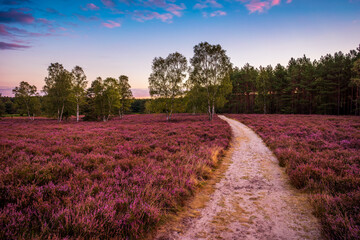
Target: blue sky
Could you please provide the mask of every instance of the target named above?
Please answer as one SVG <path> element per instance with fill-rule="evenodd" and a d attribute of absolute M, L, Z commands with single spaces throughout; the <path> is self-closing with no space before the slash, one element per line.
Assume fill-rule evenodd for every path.
<path fill-rule="evenodd" d="M 195 0 L 191 1 L 169 0 L 66 0 L 59 1 L 26 0 L 0 0 L 0 91 L 5 95 L 21 81 L 27 81 L 41 89 L 47 74 L 47 67 L 53 62 L 61 62 L 69 71 L 76 65 L 83 67 L 90 83 L 97 77 L 117 77 L 123 74 L 129 76 L 132 87 L 141 90 L 136 90 L 136 96 L 145 95 L 148 84 L 147 80 L 151 70 L 152 58 L 159 56 L 165 57 L 170 53 L 177 51 L 185 55 L 188 59 L 192 57 L 193 46 L 203 41 L 215 44 L 221 44 L 228 54 L 233 64 L 240 67 L 248 62 L 255 66 L 281 63 L 285 66 L 291 57 L 300 57 L 305 54 L 312 59 L 318 59 L 322 55 L 339 51 L 347 52 L 358 47 L 360 43 L 360 0 Z"/>

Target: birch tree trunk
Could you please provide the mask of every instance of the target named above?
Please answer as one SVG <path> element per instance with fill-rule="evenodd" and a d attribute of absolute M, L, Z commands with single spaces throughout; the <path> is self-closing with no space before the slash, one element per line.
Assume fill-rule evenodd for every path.
<path fill-rule="evenodd" d="M 63 113 L 64 109 L 64 103 L 63 103 L 60 116 L 59 122 L 63 121 L 62 120 Z"/>
<path fill-rule="evenodd" d="M 77 122 L 79 122 L 79 104 L 77 101 L 77 113 L 76 114 L 77 118 Z"/>

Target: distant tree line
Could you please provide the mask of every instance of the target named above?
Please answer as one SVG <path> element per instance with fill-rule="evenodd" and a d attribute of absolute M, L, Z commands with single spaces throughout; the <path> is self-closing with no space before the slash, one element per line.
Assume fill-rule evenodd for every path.
<path fill-rule="evenodd" d="M 228 102 L 221 111 L 233 113 L 244 113 L 311 114 L 352 115 L 360 115 L 360 100 L 359 96 L 360 78 L 360 46 L 357 50 L 353 50 L 346 54 L 338 52 L 333 55 L 328 54 L 317 60 L 312 61 L 305 56 L 297 59 L 291 58 L 286 67 L 279 64 L 274 67 L 270 66 L 257 68 L 247 64 L 241 68 L 234 68 L 231 73 L 230 77 L 233 87 L 231 95 L 227 98 Z"/>
<path fill-rule="evenodd" d="M 170 54 L 165 58 L 156 56 L 152 63 L 152 72 L 149 78 L 149 90 L 152 100 L 142 100 L 133 98 L 127 76 L 121 75 L 118 79 L 109 77 L 105 79 L 99 77 L 91 83 L 88 89 L 86 76 L 82 68 L 77 66 L 69 72 L 60 63 L 52 63 L 48 68 L 48 75 L 45 79 L 44 96 L 39 96 L 36 87 L 22 81 L 13 91 L 15 98 L 1 97 L 0 106 L 0 115 L 16 113 L 27 116 L 31 119 L 40 114 L 55 117 L 60 121 L 74 114 L 79 122 L 80 115 L 85 115 L 84 120 L 97 120 L 108 121 L 111 117 L 117 115 L 121 119 L 126 112 L 137 113 L 166 113 L 166 119 L 170 120 L 174 112 L 202 113 L 207 112 L 211 121 L 216 111 L 223 113 L 308 114 L 360 115 L 360 47 L 345 54 L 341 52 L 326 55 L 317 60 L 312 61 L 305 56 L 297 59 L 291 58 L 287 66 L 277 65 L 256 68 L 247 63 L 241 68 L 233 67 L 224 49 L 219 45 L 212 45 L 206 42 L 194 46 L 194 55 L 189 61 L 181 54 L 177 52 Z"/>
<path fill-rule="evenodd" d="M 287 66 L 277 65 L 256 68 L 246 63 L 242 68 L 232 67 L 228 57 L 220 45 L 211 45 L 206 42 L 194 46 L 194 56 L 190 61 L 191 65 L 188 71 L 188 79 L 184 82 L 186 58 L 182 57 L 181 64 L 185 64 L 178 72 L 182 73 L 181 77 L 173 78 L 167 76 L 171 71 L 166 66 L 174 54 L 169 55 L 166 59 L 155 58 L 153 62 L 153 71 L 149 79 L 149 87 L 151 96 L 155 97 L 152 101 L 147 103 L 147 112 L 167 112 L 168 105 L 165 101 L 170 101 L 171 111 L 184 112 L 208 112 L 210 120 L 215 112 L 215 105 L 218 112 L 227 113 L 301 114 L 360 115 L 360 47 L 345 54 L 339 51 L 333 55 L 329 54 L 313 61 L 305 56 L 297 59 L 291 58 Z M 166 67 L 159 68 L 159 61 Z"/>
<path fill-rule="evenodd" d="M 36 86 L 23 81 L 17 87 L 13 89 L 14 98 L 7 98 L 5 102 L 1 98 L 0 105 L 0 114 L 10 113 L 17 113 L 28 116 L 29 120 L 34 120 L 34 117 L 40 114 L 44 114 L 51 117 L 56 117 L 60 123 L 65 118 L 75 115 L 78 122 L 80 119 L 80 112 L 85 115 L 84 120 L 97 120 L 108 121 L 111 116 L 118 115 L 121 119 L 130 108 L 133 98 L 127 75 L 122 75 L 117 79 L 109 77 L 103 80 L 99 77 L 91 83 L 91 87 L 87 89 L 87 79 L 82 67 L 76 66 L 70 71 L 66 70 L 61 63 L 52 63 L 48 68 L 48 75 L 45 79 L 45 85 L 43 89 L 44 96 L 39 96 Z"/>

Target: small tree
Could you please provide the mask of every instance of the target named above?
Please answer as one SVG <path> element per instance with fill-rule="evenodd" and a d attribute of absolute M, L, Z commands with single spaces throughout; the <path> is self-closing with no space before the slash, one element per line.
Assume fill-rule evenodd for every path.
<path fill-rule="evenodd" d="M 80 106 L 84 101 L 85 96 L 86 94 L 86 90 L 85 90 L 87 85 L 86 76 L 82 68 L 78 66 L 75 66 L 71 73 L 72 75 L 72 92 L 74 100 L 76 104 L 76 118 L 78 123 L 79 119 Z"/>
<path fill-rule="evenodd" d="M 85 120 L 97 120 L 100 118 L 104 121 L 106 121 L 105 107 L 106 103 L 105 96 L 105 89 L 103 81 L 103 80 L 99 77 L 91 83 L 91 87 L 88 89 L 87 93 L 87 97 L 86 99 L 87 103 L 85 111 Z"/>
<path fill-rule="evenodd" d="M 48 109 L 52 115 L 55 110 L 57 117 L 58 121 L 61 122 L 63 118 L 64 110 L 67 105 L 70 105 L 70 99 L 72 91 L 72 76 L 61 64 L 57 63 L 52 63 L 48 68 L 48 77 L 45 78 L 45 84 L 46 84 L 43 88 L 44 93 L 45 93 L 48 100 L 49 105 Z"/>
<path fill-rule="evenodd" d="M 119 98 L 119 116 L 121 120 L 126 111 L 128 111 L 131 105 L 133 97 L 130 84 L 129 85 L 128 77 L 124 75 L 121 75 L 119 78 L 118 86 Z"/>
<path fill-rule="evenodd" d="M 226 93 L 231 92 L 232 87 L 231 83 L 229 79 L 229 72 L 231 68 L 230 60 L 226 54 L 226 51 L 222 49 L 221 45 L 212 45 L 206 42 L 202 42 L 194 47 L 194 57 L 190 60 L 192 67 L 190 71 L 189 85 L 196 86 L 200 86 L 205 88 L 207 93 L 208 109 L 209 119 L 212 120 L 215 113 L 215 107 L 218 97 Z M 227 86 L 227 89 L 223 88 L 220 92 L 221 86 Z"/>
<path fill-rule="evenodd" d="M 167 120 L 171 120 L 174 104 L 174 99 L 179 96 L 182 95 L 183 81 L 186 76 L 187 64 L 187 60 L 181 53 L 175 52 L 176 53 L 169 54 L 167 58 L 165 59 L 161 57 L 155 58 L 153 61 L 152 68 L 153 72 L 151 74 L 149 78 L 149 85 L 150 95 L 153 97 L 159 97 L 163 99 L 165 107 L 166 116 Z"/>
<path fill-rule="evenodd" d="M 35 85 L 30 85 L 28 82 L 22 81 L 19 86 L 20 87 L 16 87 L 12 90 L 15 95 L 15 100 L 20 110 L 24 111 L 27 115 L 30 120 L 34 120 L 35 112 L 36 114 L 39 110 L 40 101 L 37 98 L 37 89 Z"/>
<path fill-rule="evenodd" d="M 119 99 L 118 84 L 116 79 L 114 78 L 109 78 L 111 77 L 104 79 L 104 88 L 105 108 L 105 116 L 104 121 L 108 121 L 111 114 L 112 115 L 113 114 L 115 109 L 119 107 Z"/>

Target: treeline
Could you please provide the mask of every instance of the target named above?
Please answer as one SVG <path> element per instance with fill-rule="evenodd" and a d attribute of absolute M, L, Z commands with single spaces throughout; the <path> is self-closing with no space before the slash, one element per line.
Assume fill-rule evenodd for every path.
<path fill-rule="evenodd" d="M 291 58 L 287 66 L 277 65 L 274 68 L 270 65 L 266 67 L 256 68 L 248 64 L 240 68 L 234 68 L 230 76 L 233 87 L 231 95 L 227 98 L 228 102 L 222 111 L 233 113 L 244 113 L 311 114 L 352 115 L 360 115 L 360 100 L 359 96 L 360 78 L 360 46 L 357 50 L 353 50 L 346 54 L 339 52 L 321 57 L 319 60 L 312 61 L 305 56 L 297 59 Z"/>
<path fill-rule="evenodd" d="M 111 116 L 117 115 L 121 118 L 130 109 L 133 98 L 128 79 L 126 75 L 121 75 L 118 79 L 110 77 L 103 79 L 99 77 L 91 83 L 91 87 L 87 88 L 88 83 L 82 67 L 76 66 L 70 71 L 66 70 L 61 63 L 52 63 L 48 68 L 48 75 L 45 79 L 45 85 L 43 89 L 44 96 L 40 97 L 35 86 L 23 81 L 13 91 L 15 97 L 13 103 L 9 98 L 4 105 L 2 100 L 0 108 L 3 113 L 6 108 L 6 104 L 10 105 L 13 104 L 12 108 L 17 109 L 18 113 L 27 115 L 30 120 L 34 120 L 34 117 L 43 114 L 52 117 L 56 117 L 59 122 L 75 114 L 77 121 L 80 121 L 80 110 L 84 116 L 83 120 L 97 120 L 108 121 Z"/>
<path fill-rule="evenodd" d="M 183 55 L 177 52 L 169 54 L 166 58 L 156 56 L 152 63 L 152 72 L 149 78 L 149 89 L 152 99 L 147 101 L 134 100 L 127 76 L 121 75 L 118 79 L 110 77 L 103 79 L 99 77 L 91 83 L 89 89 L 85 73 L 81 67 L 77 66 L 69 72 L 60 63 L 54 63 L 49 66 L 42 97 L 38 95 L 36 87 L 24 82 L 14 89 L 15 98 L 0 101 L 0 113 L 16 111 L 21 114 L 25 114 L 31 119 L 40 114 L 55 117 L 60 121 L 75 114 L 78 122 L 80 114 L 85 115 L 84 120 L 98 120 L 107 121 L 111 117 L 116 115 L 122 118 L 126 112 L 139 113 L 166 113 L 166 119 L 170 120 L 174 112 L 202 113 L 207 112 L 211 121 L 215 112 L 230 113 L 303 114 L 360 115 L 360 47 L 345 54 L 341 52 L 326 55 L 317 60 L 312 61 L 305 56 L 297 59 L 291 58 L 287 66 L 277 65 L 256 68 L 247 63 L 243 68 L 233 67 L 224 49 L 219 45 L 212 45 L 203 41 L 194 47 L 194 54 L 189 63 Z"/>
<path fill-rule="evenodd" d="M 11 116 L 27 116 L 26 112 L 15 102 L 15 97 L 5 97 L 7 96 L 1 97 L 0 95 L 0 117 L 6 116 L 10 117 Z M 150 99 L 133 99 L 133 100 L 129 109 L 126 113 L 133 114 L 143 114 L 147 113 L 146 110 L 146 103 L 150 101 Z M 40 101 L 39 108 L 40 110 L 36 116 L 46 116 L 46 111 L 44 108 L 44 104 L 42 104 L 44 100 L 44 96 L 37 96 L 39 103 Z M 84 112 L 83 111 L 84 106 L 80 106 L 80 113 Z"/>
<path fill-rule="evenodd" d="M 225 52 L 220 45 L 211 45 L 205 42 L 194 46 L 194 57 L 190 59 L 190 67 L 187 66 L 186 58 L 178 53 L 171 54 L 166 58 L 154 58 L 152 67 L 153 71 L 149 79 L 150 95 L 156 98 L 147 104 L 148 112 L 166 112 L 169 119 L 172 112 L 208 112 L 211 120 L 215 111 L 225 113 L 304 114 L 360 115 L 360 47 L 356 50 L 352 50 L 346 54 L 338 52 L 333 55 L 329 54 L 322 57 L 318 60 L 312 61 L 305 56 L 297 59 L 291 58 L 287 66 L 279 64 L 274 67 L 270 66 L 256 68 L 248 64 L 240 68 L 232 66 Z M 190 76 L 185 82 L 186 75 Z"/>

